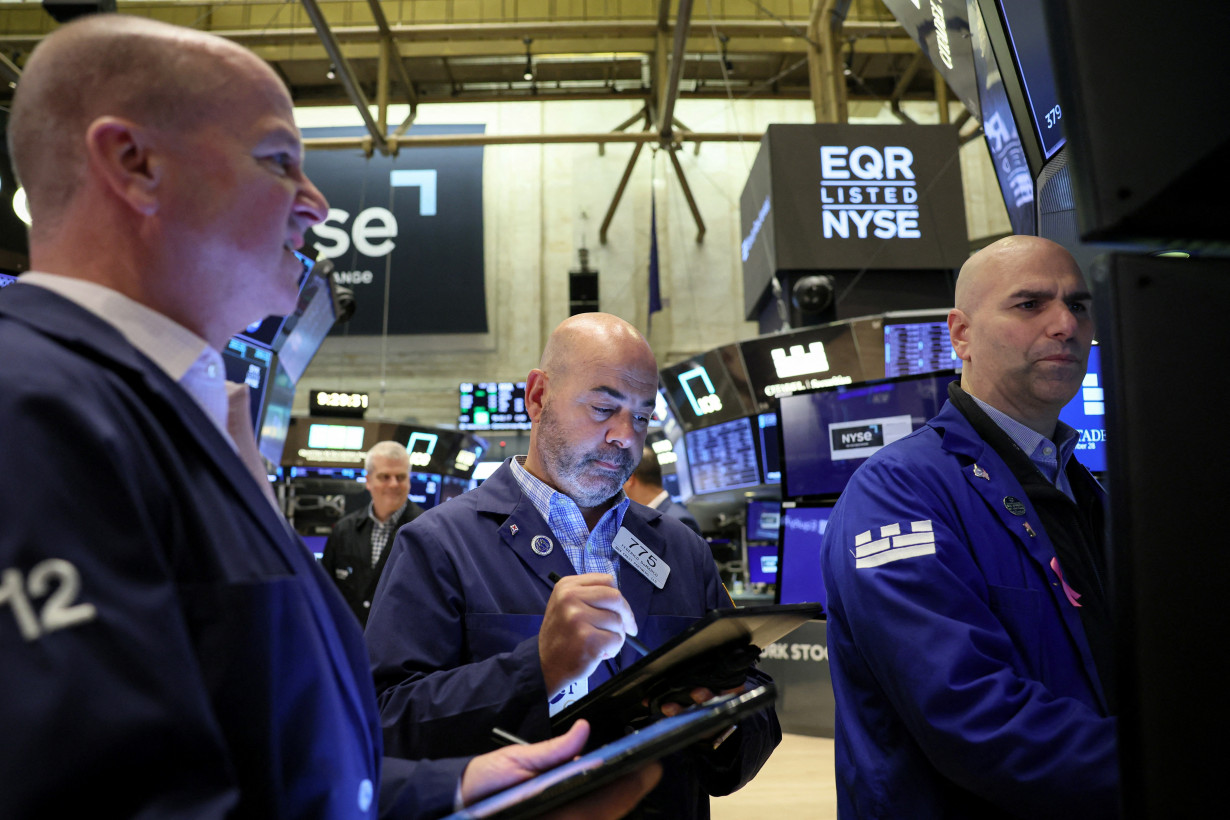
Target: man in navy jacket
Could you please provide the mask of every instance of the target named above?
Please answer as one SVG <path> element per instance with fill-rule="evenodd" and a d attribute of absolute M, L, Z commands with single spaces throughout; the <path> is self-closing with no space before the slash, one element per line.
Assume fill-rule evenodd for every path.
<path fill-rule="evenodd" d="M 219 351 L 232 333 L 258 319 L 293 309 L 302 268 L 294 252 L 308 226 L 324 218 L 328 204 L 302 172 L 302 147 L 287 92 L 275 73 L 251 53 L 220 38 L 139 18 L 99 14 L 64 26 L 45 39 L 27 60 L 8 124 L 11 154 L 29 196 L 31 272 L 0 293 L 0 747 L 0 817 L 193 817 L 307 818 L 429 817 L 570 758 L 584 742 L 584 732 L 553 746 L 433 763 L 383 759 L 378 717 L 359 628 L 336 590 L 261 490 L 240 451 L 254 442 L 236 434 Z M 637 784 L 621 799 L 629 807 L 649 784 Z"/>
<path fill-rule="evenodd" d="M 828 599 L 829 654 L 837 709 L 836 754 L 839 814 L 854 818 L 1111 818 L 1119 812 L 1111 628 L 1105 591 L 1104 494 L 1092 476 L 1072 457 L 1077 432 L 1058 421 L 1059 412 L 1081 387 L 1093 334 L 1089 293 L 1077 264 L 1061 246 L 1035 236 L 1002 239 L 972 257 L 962 269 L 948 321 L 952 342 L 964 365 L 959 386 L 949 386 L 949 401 L 927 425 L 876 453 L 856 472 L 835 508 L 823 540 L 822 567 Z"/>
<path fill-rule="evenodd" d="M 492 749 L 492 724 L 532 740 L 550 736 L 550 717 L 640 657 L 623 639 L 634 634 L 653 649 L 714 608 L 731 606 L 705 541 L 675 519 L 627 499 L 621 488 L 640 457 L 658 386 L 657 366 L 647 342 L 635 328 L 614 316 L 596 313 L 570 317 L 551 334 L 539 364 L 526 379 L 526 407 L 533 424 L 528 455 L 509 460 L 478 488 L 428 511 L 400 531 L 376 594 L 366 632 L 389 750 L 413 758 L 435 749 L 461 755 Z M 781 737 L 775 714 L 770 710 L 746 719 L 718 749 L 674 755 L 667 760 L 661 787 L 647 799 L 648 808 L 674 820 L 708 817 L 708 795 L 728 794 L 753 777 Z M 649 549 L 654 561 L 620 547 L 631 537 Z M 699 702 L 714 694 L 699 687 L 691 696 Z M 748 683 L 759 684 L 768 678 L 753 670 Z"/>

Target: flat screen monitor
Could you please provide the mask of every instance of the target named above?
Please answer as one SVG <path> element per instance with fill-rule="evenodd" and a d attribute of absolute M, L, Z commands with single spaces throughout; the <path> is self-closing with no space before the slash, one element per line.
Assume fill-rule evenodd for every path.
<path fill-rule="evenodd" d="M 318 535 L 306 534 L 300 536 L 304 543 L 313 554 L 318 561 L 322 559 L 325 546 L 329 536 L 322 534 Z"/>
<path fill-rule="evenodd" d="M 254 432 L 258 430 L 274 358 L 272 351 L 237 337 L 231 337 L 222 351 L 226 380 L 247 385 L 249 389 L 251 424 Z"/>
<path fill-rule="evenodd" d="M 779 484 L 781 480 L 780 451 L 780 444 L 777 411 L 758 414 L 757 420 L 761 458 L 761 467 L 764 484 Z"/>
<path fill-rule="evenodd" d="M 430 473 L 411 472 L 410 479 L 409 500 L 413 502 L 424 509 L 428 509 L 437 505 L 440 500 L 441 475 Z"/>
<path fill-rule="evenodd" d="M 661 382 L 665 389 L 674 415 L 684 430 L 692 430 L 733 420 L 757 411 L 739 345 L 730 344 L 663 369 L 660 373 Z"/>
<path fill-rule="evenodd" d="M 309 425 L 307 446 L 312 449 L 321 450 L 348 450 L 352 451 L 363 450 L 366 431 L 362 425 L 350 425 L 319 423 L 313 423 Z"/>
<path fill-rule="evenodd" d="M 749 583 L 776 584 L 778 574 L 777 570 L 779 557 L 777 543 L 769 544 L 751 544 L 747 546 L 748 555 L 747 570 Z"/>
<path fill-rule="evenodd" d="M 961 369 L 961 361 L 956 355 L 951 343 L 946 318 L 947 311 L 929 313 L 912 320 L 908 317 L 884 317 L 885 378 Z"/>
<path fill-rule="evenodd" d="M 832 509 L 831 505 L 794 505 L 787 503 L 782 506 L 777 585 L 777 604 L 814 603 L 827 604 L 821 569 L 820 554 L 822 541 Z"/>
<path fill-rule="evenodd" d="M 731 490 L 760 484 L 759 466 L 751 418 L 744 417 L 725 423 L 685 433 L 685 443 L 693 493 L 699 494 Z"/>
<path fill-rule="evenodd" d="M 316 271 L 314 261 L 301 253 L 295 253 L 304 267 L 296 309 L 286 316 L 269 316 L 236 334 L 236 338 L 267 348 L 278 354 L 292 383 L 297 384 L 337 318 L 332 280 Z"/>
<path fill-rule="evenodd" d="M 531 425 L 525 405 L 525 382 L 487 382 L 483 383 L 461 383 L 459 387 L 459 405 L 458 428 L 464 430 L 530 429 Z"/>
<path fill-rule="evenodd" d="M 297 384 L 311 361 L 335 323 L 337 317 L 332 279 L 309 272 L 302 286 L 296 310 L 286 318 L 279 332 L 279 338 L 275 339 L 274 348 L 293 383 Z M 313 264 L 300 254 L 306 265 Z"/>
<path fill-rule="evenodd" d="M 760 411 L 771 411 L 773 400 L 781 396 L 838 384 L 847 384 L 865 380 L 869 374 L 864 374 L 854 330 L 849 322 L 841 322 L 765 336 L 741 342 L 739 346 L 751 388 Z"/>
<path fill-rule="evenodd" d="M 747 541 L 769 541 L 776 542 L 779 534 L 781 506 L 779 501 L 771 501 L 750 500 L 747 502 L 746 521 Z"/>
<path fill-rule="evenodd" d="M 275 355 L 273 367 L 270 372 L 258 430 L 258 448 L 261 454 L 273 464 L 280 464 L 289 429 L 295 390 L 295 384 L 283 366 L 280 357 Z"/>
<path fill-rule="evenodd" d="M 880 448 L 907 435 L 938 413 L 947 397 L 947 385 L 960 377 L 950 372 L 905 377 L 838 387 L 783 398 L 780 403 L 781 437 L 783 452 L 783 495 L 787 498 L 835 498 L 841 493 L 855 470 Z"/>
<path fill-rule="evenodd" d="M 1103 473 L 1107 471 L 1105 406 L 1105 384 L 1102 371 L 1100 346 L 1094 345 L 1090 352 L 1087 371 L 1080 392 L 1060 411 L 1060 420 L 1074 428 L 1078 435 L 1075 456 L 1086 468 L 1095 473 Z"/>

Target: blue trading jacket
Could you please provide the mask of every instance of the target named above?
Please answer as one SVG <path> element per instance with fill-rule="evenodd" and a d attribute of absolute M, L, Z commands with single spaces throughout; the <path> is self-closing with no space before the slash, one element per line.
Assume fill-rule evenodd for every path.
<path fill-rule="evenodd" d="M 1054 568 L 1055 551 L 1018 480 L 950 402 L 924 427 L 877 453 L 857 471 L 834 509 L 822 546 L 822 569 L 827 592 L 829 652 L 836 704 L 836 761 L 840 815 L 845 818 L 1115 817 L 1118 809 L 1115 719 L 1109 716 L 1080 618 Z M 1081 480 L 1094 481 L 1083 469 Z"/>

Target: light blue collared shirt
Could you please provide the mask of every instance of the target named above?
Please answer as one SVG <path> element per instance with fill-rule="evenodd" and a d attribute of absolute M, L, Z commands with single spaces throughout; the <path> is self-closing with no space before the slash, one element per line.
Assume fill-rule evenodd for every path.
<path fill-rule="evenodd" d="M 1074 453 L 1078 438 L 1076 430 L 1060 420 L 1056 428 L 1055 442 L 983 401 L 971 395 L 974 400 L 986 413 L 1030 459 L 1048 481 L 1074 502 L 1074 494 L 1066 474 L 1066 465 Z"/>
<path fill-rule="evenodd" d="M 61 275 L 32 271 L 21 275 L 20 282 L 52 291 L 78 305 L 114 327 L 136 348 L 188 392 L 223 434 L 226 440 L 234 445 L 227 430 L 228 403 L 225 384 L 225 369 L 221 354 L 192 332 L 165 316 L 104 285 Z"/>
<path fill-rule="evenodd" d="M 618 565 L 612 545 L 613 540 L 622 526 L 623 517 L 629 505 L 629 500 L 623 490 L 619 490 L 617 503 L 604 513 L 593 530 L 589 531 L 579 507 L 571 498 L 555 490 L 527 471 L 523 466 L 526 456 L 518 455 L 510 459 L 510 467 L 514 477 L 560 542 L 577 573 L 598 572 L 612 574 L 618 589 L 619 582 Z"/>

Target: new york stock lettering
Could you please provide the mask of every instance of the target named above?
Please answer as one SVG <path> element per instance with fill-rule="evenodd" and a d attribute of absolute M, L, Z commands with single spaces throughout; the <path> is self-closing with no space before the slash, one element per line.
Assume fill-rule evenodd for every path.
<path fill-rule="evenodd" d="M 917 181 L 912 167 L 914 159 L 912 151 L 904 146 L 885 146 L 881 148 L 866 145 L 854 147 L 837 145 L 820 147 L 821 175 L 822 228 L 824 239 L 841 238 L 920 239 Z"/>

